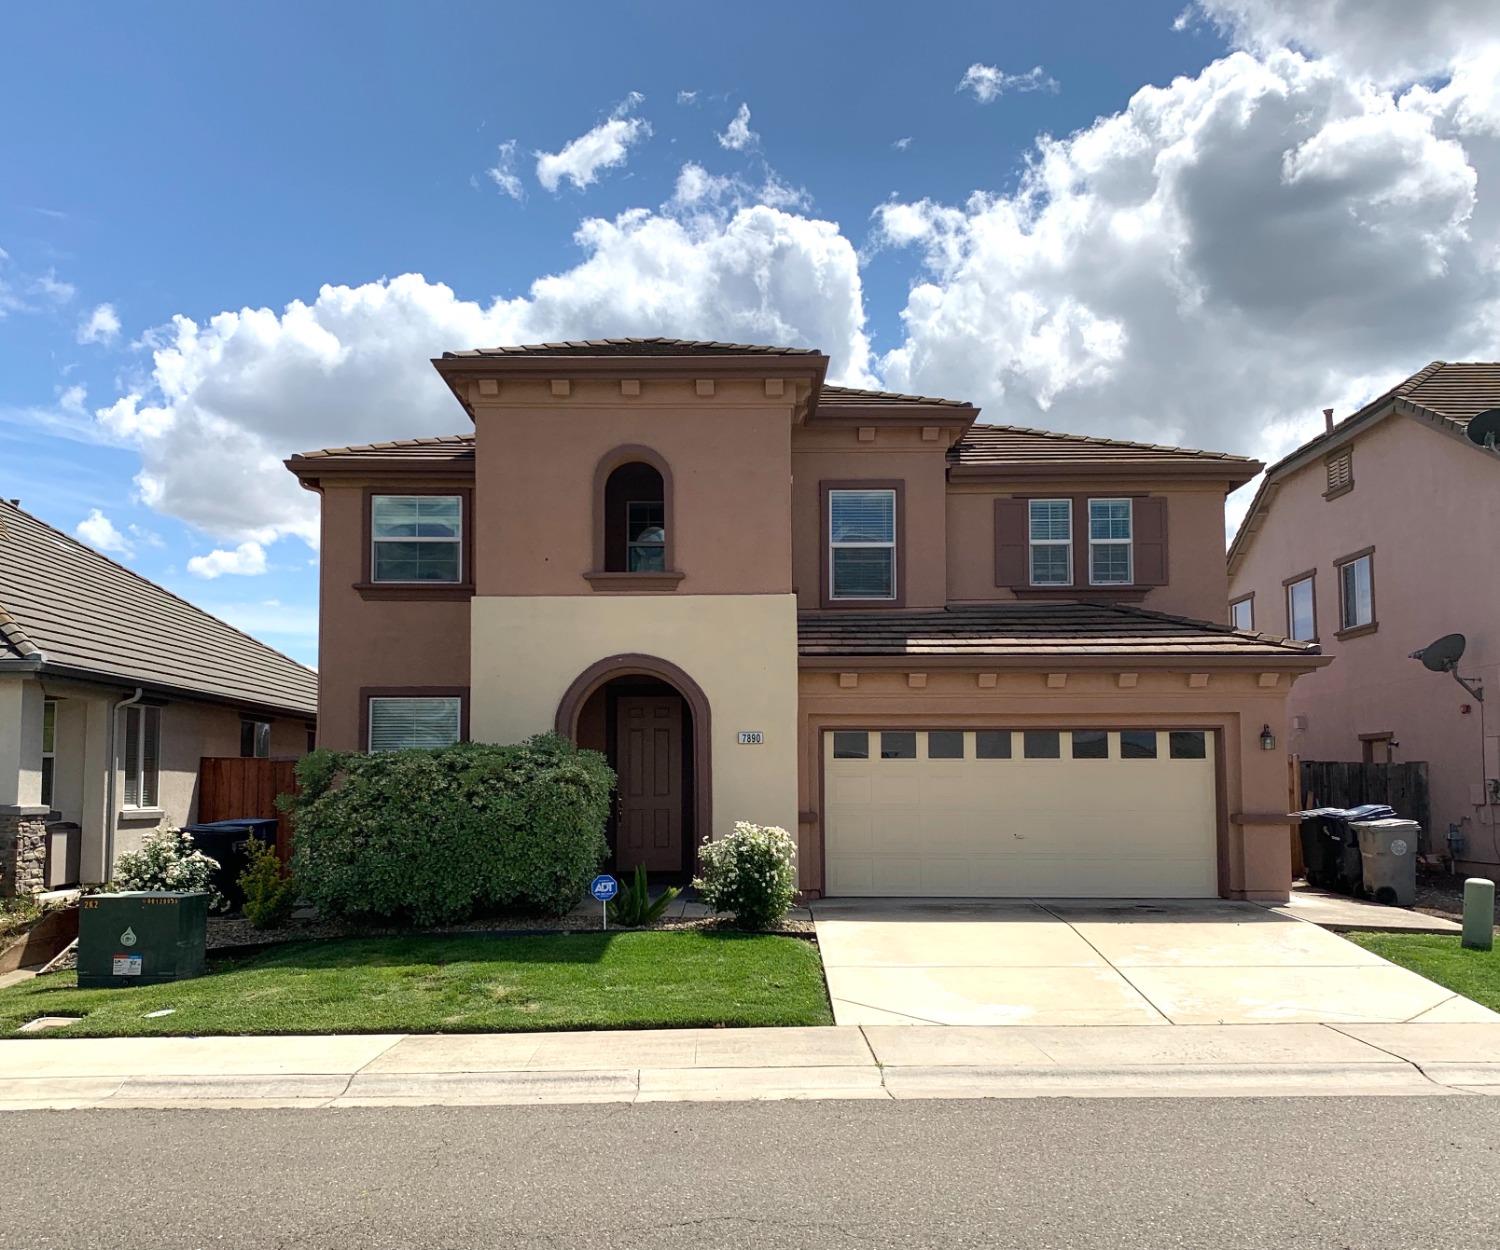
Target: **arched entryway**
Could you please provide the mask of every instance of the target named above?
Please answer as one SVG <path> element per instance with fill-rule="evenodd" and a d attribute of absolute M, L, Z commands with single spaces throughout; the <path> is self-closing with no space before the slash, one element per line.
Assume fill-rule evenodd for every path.
<path fill-rule="evenodd" d="M 574 680 L 557 708 L 556 731 L 583 746 L 603 752 L 619 777 L 616 803 L 607 830 L 615 870 L 630 871 L 642 863 L 653 876 L 686 878 L 693 873 L 698 843 L 712 832 L 712 811 L 709 702 L 698 684 L 676 665 L 656 657 L 625 653 L 600 660 Z"/>

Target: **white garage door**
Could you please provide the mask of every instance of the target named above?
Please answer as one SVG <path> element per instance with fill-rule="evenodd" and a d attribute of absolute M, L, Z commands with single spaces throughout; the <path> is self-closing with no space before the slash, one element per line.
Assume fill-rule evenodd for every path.
<path fill-rule="evenodd" d="M 1210 897 L 1217 894 L 1215 767 L 1212 734 L 1199 730 L 1102 730 L 830 731 L 824 734 L 826 892 L 832 896 Z"/>

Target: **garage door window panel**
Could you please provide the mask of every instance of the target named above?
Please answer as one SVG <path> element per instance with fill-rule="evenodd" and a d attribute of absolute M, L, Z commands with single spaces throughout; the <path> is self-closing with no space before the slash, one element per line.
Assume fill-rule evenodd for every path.
<path fill-rule="evenodd" d="M 1012 758 L 1012 732 L 1008 730 L 981 730 L 976 733 L 976 758 L 983 760 L 1008 760 Z"/>
<path fill-rule="evenodd" d="M 1126 760 L 1141 759 L 1156 759 L 1158 754 L 1158 733 L 1153 730 L 1123 730 L 1121 734 L 1121 758 Z"/>
<path fill-rule="evenodd" d="M 861 731 L 836 731 L 833 736 L 833 753 L 835 759 L 869 759 L 869 733 Z"/>
<path fill-rule="evenodd" d="M 1071 733 L 1073 759 L 1102 760 L 1109 758 L 1108 731 L 1096 730 L 1080 730 Z"/>
<path fill-rule="evenodd" d="M 881 732 L 880 737 L 880 752 L 882 760 L 916 760 L 916 732 L 898 731 L 895 732 Z"/>
<path fill-rule="evenodd" d="M 965 758 L 965 734 L 961 731 L 932 731 L 927 734 L 928 758 L 935 760 L 961 760 Z"/>
<path fill-rule="evenodd" d="M 1024 755 L 1026 759 L 1061 759 L 1060 732 L 1047 730 L 1029 731 L 1023 733 Z"/>
<path fill-rule="evenodd" d="M 1206 758 L 1207 754 L 1206 732 L 1199 730 L 1171 731 L 1169 736 L 1170 742 L 1169 753 L 1172 760 L 1201 760 Z"/>

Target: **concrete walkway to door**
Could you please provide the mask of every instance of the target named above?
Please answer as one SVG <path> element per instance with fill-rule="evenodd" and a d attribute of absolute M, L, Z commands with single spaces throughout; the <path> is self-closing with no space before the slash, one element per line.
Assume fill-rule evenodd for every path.
<path fill-rule="evenodd" d="M 1226 901 L 837 899 L 817 901 L 811 908 L 838 1025 L 1190 1025 L 1207 1024 L 1457 1022 L 1498 1021 L 1500 1016 L 1408 970 L 1396 966 L 1316 925 L 1251 903 Z"/>

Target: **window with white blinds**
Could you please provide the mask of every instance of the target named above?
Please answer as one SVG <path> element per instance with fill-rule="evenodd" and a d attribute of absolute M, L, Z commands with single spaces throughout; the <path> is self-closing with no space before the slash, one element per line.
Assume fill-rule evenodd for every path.
<path fill-rule="evenodd" d="M 148 809 L 158 807 L 159 797 L 161 708 L 146 706 L 130 706 L 125 709 L 123 763 L 124 779 L 123 802 L 126 808 Z"/>
<path fill-rule="evenodd" d="M 369 701 L 369 749 L 372 753 L 413 748 L 436 748 L 450 746 L 461 740 L 461 699 L 457 697 L 372 697 Z"/>
<path fill-rule="evenodd" d="M 829 598 L 867 600 L 894 599 L 896 595 L 896 492 L 891 489 L 840 489 L 828 491 L 830 556 L 829 565 Z"/>

